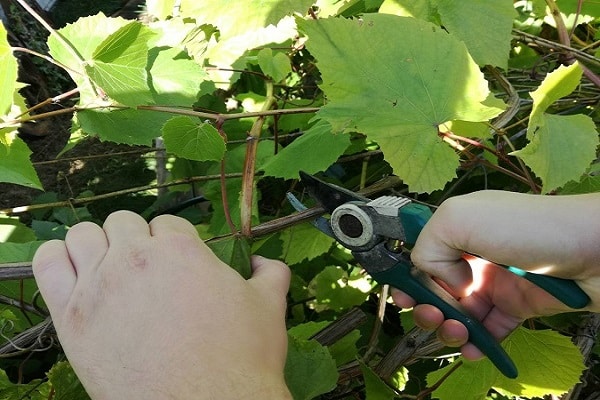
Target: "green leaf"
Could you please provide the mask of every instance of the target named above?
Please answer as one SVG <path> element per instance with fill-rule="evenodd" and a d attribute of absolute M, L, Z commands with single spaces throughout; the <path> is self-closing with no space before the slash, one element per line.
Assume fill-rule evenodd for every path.
<path fill-rule="evenodd" d="M 599 143 L 598 136 L 594 122 L 590 117 L 581 114 L 566 116 L 544 114 L 537 120 L 540 125 L 538 130 L 528 136 L 530 142 L 524 149 L 511 153 L 520 157 L 543 181 L 543 194 L 564 185 L 569 181 L 579 179 L 596 157 L 596 149 Z"/>
<path fill-rule="evenodd" d="M 527 129 L 527 137 L 530 142 L 526 147 L 511 154 L 521 158 L 543 182 L 543 192 L 546 193 L 563 185 L 572 180 L 578 180 L 596 157 L 596 150 L 599 144 L 598 133 L 592 119 L 582 114 L 561 116 L 546 113 L 547 108 L 559 99 L 571 93 L 579 84 L 582 74 L 579 64 L 575 63 L 567 67 L 562 66 L 546 76 L 539 88 L 530 94 L 533 100 L 533 106 Z"/>
<path fill-rule="evenodd" d="M 23 243 L 34 241 L 36 240 L 36 236 L 32 229 L 31 229 L 24 224 L 20 222 L 18 218 L 0 215 L 0 243 L 4 242 Z"/>
<path fill-rule="evenodd" d="M 2 22 L 0 20 L 0 117 L 8 113 L 11 107 L 13 98 L 13 93 L 16 87 L 17 73 L 18 66 L 15 57 L 13 56 L 11 47 L 7 40 L 7 32 Z"/>
<path fill-rule="evenodd" d="M 294 38 L 297 33 L 293 18 L 289 17 L 294 13 L 304 14 L 312 4 L 314 0 L 262 0 L 258 2 L 254 0 L 239 0 L 235 1 L 207 0 L 200 2 L 193 0 L 181 0 L 181 15 L 185 17 L 194 18 L 198 24 L 208 23 L 215 26 L 219 29 L 218 41 L 208 48 L 204 56 L 209 64 L 224 68 L 232 68 L 236 62 L 239 62 L 246 51 L 270 44 L 277 44 Z M 236 75 L 231 71 L 224 71 L 214 70 L 209 72 L 214 82 L 229 82 Z M 243 68 L 244 64 L 239 64 L 237 68 Z"/>
<path fill-rule="evenodd" d="M 294 400 L 310 400 L 321 394 L 329 392 L 336 386 L 338 375 L 336 364 L 326 347 L 321 346 L 319 343 L 313 340 L 304 340 L 289 336 L 287 358 L 284 372 L 287 385 L 292 395 Z"/>
<path fill-rule="evenodd" d="M 473 58 L 480 66 L 491 65 L 506 69 L 508 65 L 509 54 L 511 46 L 513 21 L 517 15 L 514 7 L 513 0 L 497 0 L 493 1 L 481 0 L 434 0 L 441 18 L 442 25 L 451 33 L 464 42 Z"/>
<path fill-rule="evenodd" d="M 361 304 L 366 300 L 367 294 L 357 288 L 353 287 L 348 284 L 349 277 L 347 273 L 339 267 L 333 266 L 327 266 L 324 270 L 317 274 L 309 284 L 309 293 L 316 297 L 316 308 L 318 312 L 327 309 L 337 311 L 341 311 Z"/>
<path fill-rule="evenodd" d="M 305 260 L 311 260 L 327 252 L 335 241 L 334 239 L 322 233 L 311 224 L 305 223 L 293 226 L 281 232 L 281 238 L 283 241 L 283 251 L 285 262 L 291 265 L 296 264 Z"/>
<path fill-rule="evenodd" d="M 366 395 L 366 399 L 371 400 L 392 400 L 397 397 L 396 392 L 391 388 L 368 366 L 362 362 L 360 362 L 360 367 L 364 378 Z"/>
<path fill-rule="evenodd" d="M 55 391 L 54 400 L 89 400 L 90 398 L 74 372 L 70 364 L 65 361 L 57 362 L 47 374 L 50 382 Z"/>
<path fill-rule="evenodd" d="M 580 83 L 583 72 L 577 61 L 569 66 L 561 66 L 547 75 L 539 87 L 534 92 L 529 93 L 533 101 L 533 105 L 529 120 L 528 130 L 528 134 L 533 132 L 540 124 L 538 119 L 542 117 L 550 105 L 561 98 L 570 94 Z"/>
<path fill-rule="evenodd" d="M 504 393 L 509 393 L 516 396 L 531 397 L 541 397 L 548 394 L 559 395 L 567 391 L 578 382 L 579 378 L 585 367 L 582 355 L 569 338 L 551 330 L 529 330 L 521 327 L 516 330 L 503 342 L 503 346 L 516 365 L 519 371 L 519 378 L 514 380 L 507 378 L 497 371 L 493 365 L 488 359 L 472 362 L 460 358 L 464 364 L 448 377 L 446 381 L 434 392 L 434 396 L 442 400 L 453 400 L 459 398 L 467 400 L 485 399 L 489 389 L 494 388 Z M 428 374 L 427 378 L 428 384 L 432 385 L 438 381 L 448 372 L 452 365 L 446 367 Z"/>
<path fill-rule="evenodd" d="M 438 126 L 450 120 L 486 121 L 500 113 L 500 109 L 483 105 L 489 94 L 487 83 L 478 67 L 469 55 L 464 44 L 432 24 L 411 18 L 380 14 L 364 16 L 361 20 L 328 19 L 297 22 L 302 31 L 308 35 L 307 49 L 316 57 L 323 80 L 321 86 L 329 101 L 317 115 L 331 124 L 334 132 L 345 131 L 363 132 L 378 143 L 395 172 L 415 191 L 428 192 L 439 189 L 456 176 L 459 156 L 438 137 Z"/>
<path fill-rule="evenodd" d="M 22 243 L 11 243 L 13 242 L 0 243 L 0 263 L 23 262 L 31 261 L 36 251 L 43 242 L 44 241 L 32 241 L 34 242 Z"/>
<path fill-rule="evenodd" d="M 148 41 L 154 33 L 138 21 L 125 25 L 109 36 L 96 48 L 92 55 L 92 60 L 86 69 L 90 76 L 110 97 L 124 105 L 134 106 L 153 102 L 148 82 L 148 76 L 146 68 L 148 61 Z"/>
<path fill-rule="evenodd" d="M 65 47 L 64 42 L 58 39 L 56 34 L 51 33 L 47 42 L 51 56 L 62 64 L 69 68 L 67 71 L 78 87 L 80 92 L 80 104 L 87 104 L 96 100 L 98 95 L 88 79 L 85 67 L 86 63 L 92 62 L 94 50 L 110 35 L 131 22 L 121 18 L 110 18 L 101 13 L 96 15 L 78 19 L 75 23 L 66 25 L 65 27 L 58 30 L 57 33 L 64 37 L 73 48 L 72 49 Z"/>
<path fill-rule="evenodd" d="M 382 4 L 379 10 L 380 13 L 391 14 L 401 16 L 412 17 L 435 23 L 439 23 L 439 16 L 435 6 L 436 0 L 422 0 L 418 1 L 408 0 L 385 0 Z"/>
<path fill-rule="evenodd" d="M 248 239 L 240 236 L 231 236 L 208 241 L 207 244 L 219 258 L 225 263 L 230 266 L 246 279 L 250 278 L 252 274 L 251 268 L 250 253 L 251 253 Z"/>
<path fill-rule="evenodd" d="M 175 48 L 155 48 L 150 50 L 149 57 L 150 80 L 152 88 L 155 91 L 154 102 L 161 105 L 186 106 L 189 107 L 194 104 L 197 100 L 200 90 L 201 83 L 207 78 L 206 72 L 184 52 Z"/>
<path fill-rule="evenodd" d="M 161 136 L 161 128 L 171 115 L 167 113 L 162 113 L 144 110 L 130 109 L 121 109 L 117 110 L 103 109 L 91 109 L 87 110 L 81 110 L 76 113 L 76 119 L 82 131 L 87 134 L 97 136 L 104 141 L 108 140 L 117 143 L 151 146 L 154 138 Z"/>
<path fill-rule="evenodd" d="M 350 135 L 346 134 L 332 134 L 331 127 L 326 121 L 320 120 L 313 126 L 304 132 L 305 133 L 283 149 L 263 166 L 265 175 L 269 176 L 280 177 L 286 179 L 298 179 L 298 171 L 302 170 L 308 173 L 313 174 L 320 171 L 324 171 L 338 159 L 350 145 Z"/>
<path fill-rule="evenodd" d="M 19 137 L 13 137 L 8 146 L 0 141 L 0 182 L 7 182 L 42 190 L 43 189 L 36 172 L 31 163 L 30 158 L 31 151 L 27 145 Z M 3 133 L 0 130 L 0 135 Z"/>
<path fill-rule="evenodd" d="M 0 398 L 8 400 L 47 400 L 50 396 L 49 384 L 39 379 L 35 379 L 25 384 L 15 384 L 10 381 L 5 371 L 0 369 Z"/>
<path fill-rule="evenodd" d="M 150 15 L 155 17 L 161 20 L 165 20 L 166 19 L 173 14 L 173 9 L 175 5 L 175 0 L 146 0 L 146 12 Z"/>
<path fill-rule="evenodd" d="M 264 74 L 271 77 L 276 82 L 282 81 L 288 74 L 292 72 L 290 60 L 286 54 L 279 52 L 273 54 L 273 50 L 269 48 L 264 48 L 258 52 L 257 57 L 259 65 Z"/>
<path fill-rule="evenodd" d="M 584 174 L 578 182 L 572 181 L 563 186 L 560 192 L 562 194 L 576 194 L 589 193 L 600 192 L 600 162 L 592 166 L 589 171 Z"/>
<path fill-rule="evenodd" d="M 187 159 L 199 161 L 220 161 L 223 157 L 226 150 L 225 142 L 217 130 L 209 122 L 199 123 L 190 117 L 182 116 L 172 118 L 165 123 L 162 129 L 162 134 L 167 151 L 174 153 L 179 156 Z"/>
<path fill-rule="evenodd" d="M 358 354 L 356 343 L 360 339 L 361 335 L 359 330 L 354 330 L 328 347 L 330 354 L 335 360 L 338 367 L 353 360 L 355 360 Z M 314 335 L 332 323 L 329 321 L 311 321 L 294 326 L 289 329 L 287 334 L 299 339 L 308 340 Z"/>

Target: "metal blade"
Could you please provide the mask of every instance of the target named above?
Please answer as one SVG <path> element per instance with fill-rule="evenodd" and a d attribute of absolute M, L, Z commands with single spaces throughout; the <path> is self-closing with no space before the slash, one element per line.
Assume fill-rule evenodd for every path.
<path fill-rule="evenodd" d="M 335 238 L 329 220 L 323 217 L 318 217 L 311 221 L 311 222 L 317 229 L 331 237 Z M 296 211 L 301 212 L 307 210 L 307 207 L 291 193 L 287 192 L 286 196 L 291 205 L 293 206 Z"/>
<path fill-rule="evenodd" d="M 352 201 L 368 202 L 371 200 L 367 198 L 351 191 L 333 184 L 327 183 L 313 176 L 302 171 L 300 173 L 301 181 L 309 193 L 326 211 L 330 213 L 342 204 Z"/>

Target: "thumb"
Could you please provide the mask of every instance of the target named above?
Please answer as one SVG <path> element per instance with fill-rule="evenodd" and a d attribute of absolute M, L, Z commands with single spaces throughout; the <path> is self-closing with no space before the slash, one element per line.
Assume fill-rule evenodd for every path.
<path fill-rule="evenodd" d="M 287 265 L 280 261 L 266 258 L 255 254 L 251 259 L 252 275 L 249 281 L 253 282 L 254 284 L 262 286 L 271 292 L 275 291 L 279 295 L 284 298 L 287 294 L 290 285 L 291 271 Z"/>

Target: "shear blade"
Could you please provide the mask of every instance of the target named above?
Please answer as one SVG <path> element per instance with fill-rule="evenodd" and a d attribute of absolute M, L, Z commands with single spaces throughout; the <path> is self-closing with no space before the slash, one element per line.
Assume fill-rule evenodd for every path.
<path fill-rule="evenodd" d="M 310 222 L 319 230 L 329 236 L 335 238 L 329 220 L 323 217 L 318 217 Z M 296 211 L 301 212 L 307 210 L 307 207 L 298 199 L 291 193 L 288 192 L 286 195 L 287 199 Z"/>
<path fill-rule="evenodd" d="M 327 212 L 331 213 L 339 206 L 345 203 L 352 201 L 369 202 L 369 199 L 351 191 L 333 184 L 327 183 L 313 176 L 302 171 L 299 171 L 301 181 L 309 193 Z"/>

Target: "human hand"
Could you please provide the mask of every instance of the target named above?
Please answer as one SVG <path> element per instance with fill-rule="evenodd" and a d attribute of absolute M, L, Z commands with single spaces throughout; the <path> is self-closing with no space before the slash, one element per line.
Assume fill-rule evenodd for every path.
<path fill-rule="evenodd" d="M 483 191 L 449 199 L 443 203 L 423 229 L 411 254 L 415 266 L 431 275 L 459 299 L 471 314 L 480 320 L 495 338 L 502 340 L 527 318 L 573 311 L 539 287 L 493 264 L 477 259 L 465 257 L 465 252 L 477 254 L 499 263 L 515 266 L 525 270 L 574 280 L 592 299 L 587 310 L 600 311 L 600 194 L 569 196 L 539 196 L 497 191 Z M 404 293 L 394 289 L 392 295 L 396 304 L 405 308 L 414 306 L 415 323 L 425 329 L 436 329 L 439 339 L 448 346 L 459 347 L 466 358 L 476 360 L 483 354 L 468 341 L 468 333 L 464 325 L 454 320 L 445 320 L 440 310 L 431 305 L 415 305 L 414 300 Z"/>
<path fill-rule="evenodd" d="M 96 400 L 119 399 L 172 399 L 291 398 L 283 377 L 287 348 L 285 320 L 286 298 L 290 277 L 289 269 L 280 262 L 257 257 L 252 260 L 253 276 L 247 281 L 217 258 L 199 238 L 194 227 L 183 219 L 168 215 L 156 217 L 148 224 L 138 215 L 124 210 L 109 215 L 102 228 L 89 222 L 77 224 L 69 230 L 64 242 L 56 240 L 45 243 L 35 254 L 33 268 L 41 293 L 51 313 L 57 333 L 68 359 L 90 396 Z"/>

